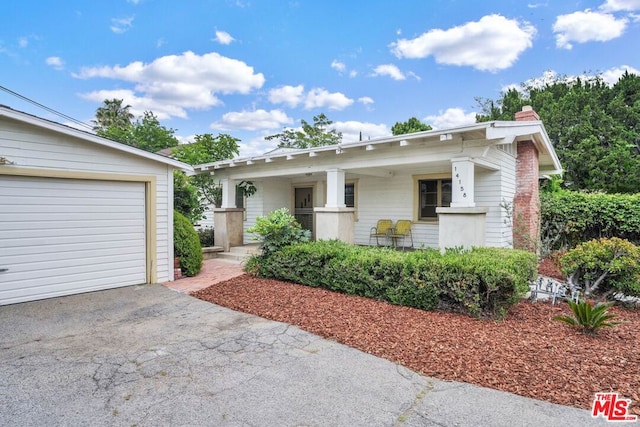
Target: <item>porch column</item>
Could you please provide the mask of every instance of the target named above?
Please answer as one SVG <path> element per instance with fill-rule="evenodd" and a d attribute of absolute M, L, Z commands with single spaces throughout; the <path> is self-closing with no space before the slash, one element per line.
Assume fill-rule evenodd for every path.
<path fill-rule="evenodd" d="M 236 187 L 235 180 L 225 178 L 221 180 L 222 188 L 222 203 L 221 208 L 235 208 L 236 198 Z"/>
<path fill-rule="evenodd" d="M 469 157 L 464 158 L 458 158 L 452 159 L 452 196 L 451 207 L 475 207 L 474 192 L 474 188 L 475 184 L 474 179 L 474 164 Z"/>
<path fill-rule="evenodd" d="M 325 206 L 314 208 L 314 212 L 316 216 L 316 238 L 319 240 L 326 240 L 335 239 L 350 243 L 355 243 L 354 225 L 355 209 L 346 207 L 344 199 L 345 195 L 345 171 L 337 168 L 327 170 L 327 198 Z"/>
<path fill-rule="evenodd" d="M 236 187 L 235 180 L 225 178 L 221 180 L 222 188 L 222 208 L 214 208 L 214 238 L 216 246 L 221 246 L 227 253 L 231 246 L 241 246 L 243 243 L 243 215 L 244 209 L 235 207 Z"/>
<path fill-rule="evenodd" d="M 486 242 L 486 215 L 489 209 L 475 206 L 474 189 L 475 184 L 474 175 L 475 171 L 474 164 L 469 157 L 452 159 L 452 199 L 450 207 L 438 207 L 436 211 L 438 215 L 439 239 L 439 247 L 443 250 L 447 248 L 462 247 L 466 249 L 485 246 Z"/>
<path fill-rule="evenodd" d="M 345 174 L 344 170 L 338 169 L 330 169 L 326 171 L 327 175 L 327 199 L 325 207 L 346 207 L 344 202 L 345 192 Z"/>

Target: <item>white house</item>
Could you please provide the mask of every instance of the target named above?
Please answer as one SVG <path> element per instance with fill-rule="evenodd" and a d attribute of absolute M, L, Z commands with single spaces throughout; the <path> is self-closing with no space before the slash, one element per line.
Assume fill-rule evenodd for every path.
<path fill-rule="evenodd" d="M 173 169 L 192 170 L 189 165 L 100 137 L 0 105 L 0 305 L 136 284 L 165 282 L 173 279 Z"/>
<path fill-rule="evenodd" d="M 300 150 L 276 150 L 261 156 L 221 161 L 194 167 L 196 173 L 212 173 L 223 185 L 223 207 L 214 210 L 216 244 L 226 248 L 251 242 L 253 238 L 245 232 L 255 221 L 256 217 L 282 207 L 288 207 L 303 226 L 311 230 L 316 239 L 337 239 L 358 244 L 368 244 L 370 229 L 381 219 L 411 219 L 415 246 L 438 247 L 474 246 L 527 247 L 537 240 L 539 225 L 538 180 L 540 174 L 559 174 L 561 166 L 543 125 L 534 111 L 527 107 L 516 114 L 516 121 L 492 121 L 451 129 L 422 132 L 373 140 Z M 244 201 L 245 207 L 236 207 L 235 185 L 242 180 L 250 180 L 257 186 L 258 192 Z"/>

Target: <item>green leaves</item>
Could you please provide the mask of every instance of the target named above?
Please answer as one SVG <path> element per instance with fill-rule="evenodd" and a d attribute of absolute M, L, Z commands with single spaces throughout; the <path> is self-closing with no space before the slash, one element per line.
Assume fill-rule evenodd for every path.
<path fill-rule="evenodd" d="M 432 128 L 431 126 L 422 122 L 415 117 L 411 117 L 405 122 L 397 122 L 392 126 L 391 130 L 393 135 L 399 135 L 412 133 L 431 130 Z"/>
<path fill-rule="evenodd" d="M 309 241 L 311 236 L 310 231 L 302 229 L 300 225 L 296 220 L 294 216 L 290 215 L 287 208 L 282 208 L 271 212 L 267 217 L 262 216 L 258 217 L 253 227 L 249 228 L 246 232 L 256 234 L 262 239 L 260 247 L 262 251 L 262 255 L 266 257 L 284 247 L 294 244 Z"/>
<path fill-rule="evenodd" d="M 334 123 L 323 113 L 313 117 L 313 124 L 309 124 L 306 120 L 301 120 L 301 124 L 302 130 L 286 129 L 283 132 L 265 137 L 266 140 L 279 140 L 278 147 L 304 149 L 308 148 L 339 144 L 342 140 L 342 133 L 335 130 L 336 129 L 327 130 L 328 126 Z"/>
<path fill-rule="evenodd" d="M 172 157 L 191 165 L 204 164 L 232 158 L 240 153 L 238 143 L 240 140 L 227 134 L 220 134 L 216 136 L 208 134 L 196 135 L 193 142 L 185 144 L 181 144 L 172 150 Z"/>
<path fill-rule="evenodd" d="M 198 274 L 202 268 L 203 258 L 200 241 L 197 233 L 188 219 L 178 212 L 174 210 L 174 255 L 180 258 L 180 267 L 186 276 L 194 276 Z"/>
<path fill-rule="evenodd" d="M 599 329 L 606 327 L 614 327 L 622 322 L 611 322 L 609 321 L 617 316 L 607 312 L 614 303 L 599 303 L 594 307 L 587 301 L 583 301 L 576 303 L 569 300 L 568 303 L 574 316 L 561 315 L 555 316 L 554 319 L 565 323 L 571 326 L 581 329 L 583 333 L 592 334 L 597 333 Z"/>

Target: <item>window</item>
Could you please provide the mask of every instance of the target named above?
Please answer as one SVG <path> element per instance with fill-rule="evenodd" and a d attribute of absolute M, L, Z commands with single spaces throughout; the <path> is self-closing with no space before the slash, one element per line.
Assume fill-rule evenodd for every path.
<path fill-rule="evenodd" d="M 437 219 L 436 207 L 449 207 L 451 202 L 452 179 L 421 179 L 417 181 L 418 191 L 418 205 L 417 220 L 432 220 Z"/>
<path fill-rule="evenodd" d="M 346 183 L 345 186 L 345 203 L 346 207 L 354 208 L 355 206 L 355 183 L 351 182 L 353 183 Z"/>

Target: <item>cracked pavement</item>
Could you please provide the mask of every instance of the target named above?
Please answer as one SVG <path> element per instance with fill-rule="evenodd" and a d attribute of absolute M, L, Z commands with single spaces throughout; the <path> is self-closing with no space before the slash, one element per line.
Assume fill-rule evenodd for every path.
<path fill-rule="evenodd" d="M 152 426 L 156 425 L 295 426 L 585 425 L 603 425 L 590 418 L 588 412 L 458 383 L 445 382 L 421 376 L 393 363 L 305 332 L 296 327 L 229 310 L 170 290 L 160 285 L 130 287 L 0 307 L 0 425 L 41 426 Z"/>

